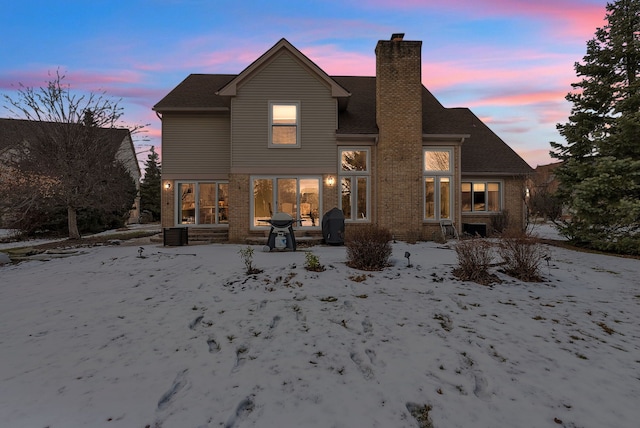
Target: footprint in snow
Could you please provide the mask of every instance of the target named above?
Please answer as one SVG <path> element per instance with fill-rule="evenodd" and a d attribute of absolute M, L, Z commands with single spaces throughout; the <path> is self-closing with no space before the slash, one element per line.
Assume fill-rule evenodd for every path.
<path fill-rule="evenodd" d="M 201 322 L 204 317 L 203 315 L 200 315 L 197 317 L 189 323 L 189 329 L 194 330 L 197 325 Z"/>
<path fill-rule="evenodd" d="M 374 378 L 374 373 L 371 367 L 364 363 L 363 358 L 355 352 L 352 352 L 350 355 L 351 360 L 355 363 L 357 367 L 364 377 L 365 379 L 370 380 Z"/>
<path fill-rule="evenodd" d="M 490 394 L 488 390 L 488 383 L 487 379 L 478 372 L 474 372 L 474 378 L 475 384 L 473 392 L 475 396 L 483 400 L 487 400 L 490 398 Z"/>
<path fill-rule="evenodd" d="M 244 345 L 240 345 L 236 350 L 236 362 L 232 370 L 232 372 L 237 372 L 244 364 L 245 363 L 248 356 L 248 352 L 249 348 Z"/>
<path fill-rule="evenodd" d="M 367 316 L 362 322 L 363 331 L 364 333 L 369 335 L 372 334 L 373 330 L 373 326 L 369 318 Z"/>
<path fill-rule="evenodd" d="M 172 385 L 168 391 L 164 393 L 158 402 L 157 406 L 158 410 L 163 410 L 169 406 L 173 400 L 176 395 L 189 384 L 188 380 L 186 376 L 189 369 L 186 369 L 181 372 L 177 374 L 176 378 L 174 380 Z"/>
<path fill-rule="evenodd" d="M 278 315 L 276 315 L 272 320 L 271 325 L 270 323 L 269 328 L 273 330 L 274 329 L 277 327 L 281 319 L 282 318 Z"/>
<path fill-rule="evenodd" d="M 365 353 L 369 359 L 372 365 L 377 366 L 384 367 L 385 365 L 386 364 L 382 361 L 377 360 L 377 356 L 375 351 L 371 349 L 365 349 Z"/>
<path fill-rule="evenodd" d="M 216 341 L 214 337 L 209 337 L 209 340 L 208 338 L 207 343 L 209 350 L 210 353 L 216 353 L 220 351 L 220 344 Z"/>
<path fill-rule="evenodd" d="M 246 419 L 246 417 L 255 409 L 255 404 L 253 400 L 253 396 L 248 396 L 239 403 L 235 411 L 227 421 L 224 426 L 224 428 L 233 428 L 237 427 L 239 423 Z"/>

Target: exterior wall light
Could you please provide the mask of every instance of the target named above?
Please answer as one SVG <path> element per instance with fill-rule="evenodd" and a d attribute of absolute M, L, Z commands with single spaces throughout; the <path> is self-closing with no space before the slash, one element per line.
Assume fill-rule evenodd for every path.
<path fill-rule="evenodd" d="M 329 176 L 326 181 L 327 185 L 332 187 L 335 183 L 335 178 L 333 176 Z"/>
<path fill-rule="evenodd" d="M 171 184 L 170 182 L 166 182 L 164 185 L 164 187 L 167 191 L 168 190 L 171 188 Z"/>

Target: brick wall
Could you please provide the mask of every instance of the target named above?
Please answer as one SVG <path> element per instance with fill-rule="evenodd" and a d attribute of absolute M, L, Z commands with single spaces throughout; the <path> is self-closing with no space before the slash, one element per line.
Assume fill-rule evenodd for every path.
<path fill-rule="evenodd" d="M 229 179 L 229 241 L 233 243 L 242 243 L 249 234 L 250 220 L 250 194 L 250 177 L 246 174 L 230 174 Z"/>
<path fill-rule="evenodd" d="M 377 223 L 382 227 L 388 228 L 397 239 L 410 239 L 421 229 L 422 185 L 422 102 L 421 69 L 421 41 L 390 40 L 378 42 L 376 49 L 376 118 L 379 131 L 379 139 L 377 148 L 376 179 L 374 202 Z"/>
<path fill-rule="evenodd" d="M 171 180 L 162 180 L 161 205 L 161 227 L 173 227 L 175 224 L 175 211 L 174 200 L 175 182 Z M 164 185 L 168 183 L 172 186 L 168 189 Z"/>

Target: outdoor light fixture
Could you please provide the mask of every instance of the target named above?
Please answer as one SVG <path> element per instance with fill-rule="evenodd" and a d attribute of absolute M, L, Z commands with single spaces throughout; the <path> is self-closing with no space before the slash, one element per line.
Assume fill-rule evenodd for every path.
<path fill-rule="evenodd" d="M 407 250 L 404 255 L 404 256 L 407 260 L 407 267 L 412 267 L 411 263 L 410 262 L 410 257 L 411 255 Z"/>
<path fill-rule="evenodd" d="M 170 182 L 166 182 L 164 186 L 165 189 L 168 190 L 171 188 L 171 184 Z"/>
<path fill-rule="evenodd" d="M 329 186 L 333 186 L 335 184 L 335 180 L 333 176 L 329 176 L 327 179 L 327 185 Z"/>

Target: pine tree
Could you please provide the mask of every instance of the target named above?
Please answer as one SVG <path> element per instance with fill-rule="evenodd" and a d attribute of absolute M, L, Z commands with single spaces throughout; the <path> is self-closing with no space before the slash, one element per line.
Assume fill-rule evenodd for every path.
<path fill-rule="evenodd" d="M 141 207 L 141 212 L 146 211 L 150 212 L 153 221 L 159 220 L 161 213 L 161 165 L 159 162 L 159 157 L 155 150 L 156 149 L 152 146 L 146 162 L 145 163 L 145 173 L 140 185 Z"/>
<path fill-rule="evenodd" d="M 557 196 L 571 210 L 571 219 L 563 224 L 561 231 L 575 242 L 595 249 L 634 254 L 640 253 L 640 27 L 640 0 L 618 0 L 606 6 L 606 25 L 596 30 L 595 37 L 587 42 L 587 49 L 582 63 L 575 63 L 575 69 L 580 82 L 572 84 L 573 90 L 565 98 L 573 104 L 569 122 L 556 126 L 567 144 L 552 143 L 551 155 L 564 163 L 555 172 L 561 184 Z"/>

